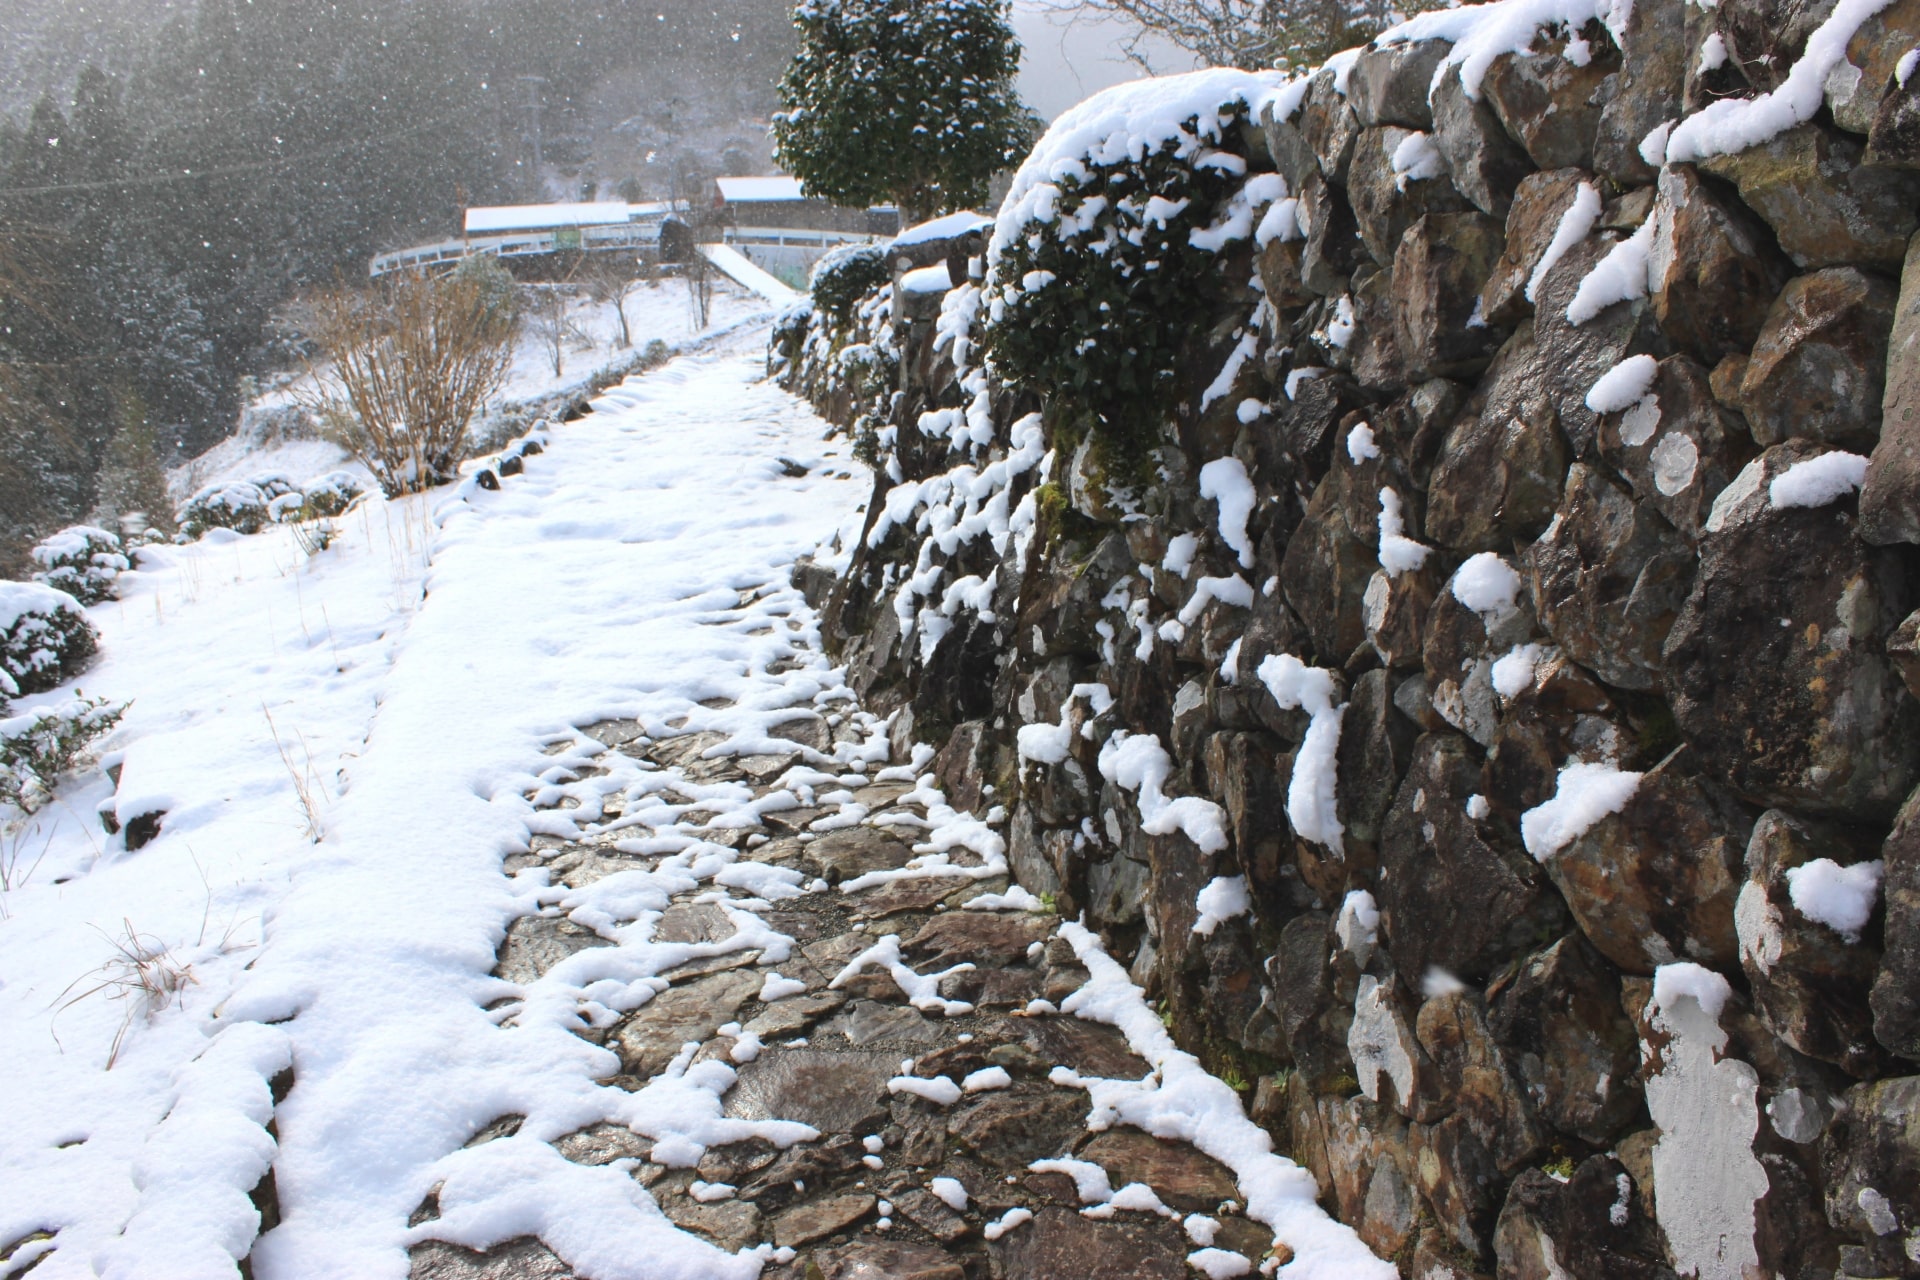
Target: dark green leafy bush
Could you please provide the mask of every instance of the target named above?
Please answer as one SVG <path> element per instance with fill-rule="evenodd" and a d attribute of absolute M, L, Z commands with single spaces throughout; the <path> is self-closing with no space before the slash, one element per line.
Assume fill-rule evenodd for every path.
<path fill-rule="evenodd" d="M 112 729 L 122 718 L 127 704 L 79 697 L 63 705 L 40 709 L 0 722 L 0 804 L 9 804 L 30 813 L 49 797 L 59 777 L 76 767 L 89 744 Z"/>
<path fill-rule="evenodd" d="M 1026 203 L 1027 220 L 999 243 L 985 286 L 986 345 L 994 371 L 1009 384 L 1045 393 L 1063 419 L 1052 424 L 1075 439 L 1091 430 L 1112 464 L 1136 463 L 1159 442 L 1179 400 L 1181 358 L 1194 351 L 1196 302 L 1221 285 L 1218 225 L 1246 186 L 1245 103 L 1229 102 L 1220 106 L 1217 127 L 1203 130 L 1194 116 L 1157 147 L 1110 162 L 1083 156 L 1077 165 L 1055 165 L 1050 184 L 1058 196 Z"/>
<path fill-rule="evenodd" d="M 810 284 L 810 291 L 815 309 L 828 317 L 831 327 L 838 329 L 850 325 L 859 302 L 892 280 L 886 245 L 877 244 L 850 244 L 835 248 L 822 257 L 813 269 Z"/>
<path fill-rule="evenodd" d="M 49 690 L 76 674 L 97 649 L 98 635 L 80 605 L 72 596 L 43 584 L 0 581 L 0 711 L 11 697 Z"/>
<path fill-rule="evenodd" d="M 131 567 L 118 535 L 94 526 L 76 525 L 60 531 L 36 545 L 29 554 L 41 570 L 32 575 L 34 581 L 68 594 L 84 606 L 114 598 L 118 575 Z"/>

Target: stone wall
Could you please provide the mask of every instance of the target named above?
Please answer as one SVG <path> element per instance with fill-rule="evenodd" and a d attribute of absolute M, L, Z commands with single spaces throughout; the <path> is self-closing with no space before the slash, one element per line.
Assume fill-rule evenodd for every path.
<path fill-rule="evenodd" d="M 834 650 L 905 752 L 923 742 L 952 804 L 1002 822 L 1021 883 L 1098 928 L 1172 1025 L 1321 1186 L 1325 1203 L 1409 1277 L 1920 1276 L 1920 398 L 1920 80 L 1910 83 L 1920 7 L 1725 0 L 1716 8 L 1641 0 L 1628 14 L 1575 5 L 1515 39 L 1517 1 L 1437 15 L 1289 87 L 1270 77 L 1206 82 L 1221 104 L 1119 164 L 1132 182 L 1175 182 L 1210 267 L 1188 275 L 1162 364 L 1137 392 L 1010 373 L 1128 338 L 1087 316 L 1106 267 L 1067 248 L 1053 269 L 1010 275 L 1061 197 L 1096 221 L 1059 162 L 1064 120 L 1016 183 L 991 244 L 918 245 L 859 309 L 786 322 L 776 366 L 830 415 L 867 433 L 877 477 L 866 530 L 843 573 L 802 566 Z M 951 291 L 896 287 L 949 253 Z M 1128 404 L 1164 405 L 1145 440 L 1125 422 Z M 1201 193 L 1200 173 L 1233 174 L 1232 192 Z"/>

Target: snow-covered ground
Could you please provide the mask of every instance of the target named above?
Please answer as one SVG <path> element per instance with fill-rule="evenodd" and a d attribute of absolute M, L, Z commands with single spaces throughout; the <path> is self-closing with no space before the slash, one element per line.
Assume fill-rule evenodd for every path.
<path fill-rule="evenodd" d="M 692 309 L 686 285 L 676 278 L 639 283 L 624 301 L 632 348 L 619 347 L 619 327 L 613 304 L 579 296 L 568 306 L 561 374 L 554 374 L 550 354 L 531 320 L 523 317 L 516 339 L 513 363 L 495 404 L 536 403 L 552 395 L 590 382 L 600 371 L 624 361 L 656 339 L 678 349 L 698 340 L 702 333 Z M 169 485 L 176 502 L 209 485 L 273 473 L 284 474 L 296 484 L 338 468 L 369 478 L 365 470 L 337 445 L 324 439 L 287 437 L 257 430 L 240 432 L 169 472 Z M 708 331 L 723 330 L 774 305 L 725 278 L 715 278 Z M 251 407 L 258 422 L 262 411 L 293 404 L 305 378 L 296 378 L 264 394 Z"/>
<path fill-rule="evenodd" d="M 616 1080 L 625 1060 L 582 1031 L 628 1025 L 691 962 L 800 964 L 795 940 L 761 917 L 772 901 L 802 895 L 801 872 L 752 857 L 763 817 L 807 811 L 814 834 L 871 823 L 920 832 L 911 862 L 803 892 L 853 895 L 907 881 L 1004 885 L 1003 810 L 979 817 L 949 808 L 927 767 L 930 747 L 889 768 L 888 723 L 866 712 L 819 649 L 817 621 L 788 579 L 796 557 L 858 536 L 867 477 L 806 406 L 761 380 L 766 325 L 746 325 L 605 394 L 586 418 L 540 432 L 541 449 L 496 492 L 464 482 L 407 502 L 366 501 L 342 518 L 338 542 L 308 558 L 285 527 L 146 552 L 116 601 L 94 607 L 104 653 L 79 684 L 132 705 L 106 746 L 119 778 L 77 777 L 0 849 L 0 1096 L 12 1100 L 0 1158 L 0 1275 L 176 1280 L 231 1276 L 240 1257 L 259 1280 L 400 1280 L 415 1246 L 437 1240 L 484 1250 L 527 1235 L 594 1280 L 750 1280 L 795 1254 L 768 1241 L 729 1252 L 675 1225 L 625 1160 L 577 1164 L 553 1144 L 604 1123 L 635 1135 L 654 1164 L 690 1168 L 706 1150 L 758 1136 L 783 1147 L 819 1135 L 803 1123 L 726 1114 L 735 1069 L 686 1047 L 664 1071 Z M 1200 1147 L 1232 1169 L 1246 1213 L 1294 1250 L 1282 1276 L 1347 1280 L 1392 1274 L 1314 1204 L 1315 1184 L 1246 1119 L 1235 1092 L 1174 1047 L 1139 991 L 1085 930 L 1060 929 L 1094 977 L 1058 1013 L 1116 1025 L 1152 1072 L 1110 1081 L 1056 1066 L 1051 1086 L 1091 1091 L 1090 1130 L 1121 1122 Z M 512 980 L 495 975 L 503 939 L 522 916 L 564 914 L 604 942 Z M 794 762 L 758 786 L 702 781 L 641 751 L 696 732 L 715 754 Z M 964 1015 L 889 937 L 854 956 L 830 987 L 877 963 L 917 1008 Z M 654 936 L 668 903 L 711 903 L 733 923 L 732 936 L 696 943 Z M 122 823 L 162 811 L 159 835 L 135 851 L 100 829 L 102 805 Z M 908 783 L 911 812 L 871 813 L 854 789 Z M 557 847 L 618 854 L 552 882 Z M 1204 1247 L 1189 1260 L 1242 1275 L 1260 1249 L 1245 1255 Z M 270 1168 L 277 1221 L 263 1232 L 253 1195 Z M 1043 904 L 1015 887 L 978 904 L 1026 912 Z M 1160 1206 L 1130 1186 L 1104 1212 Z M 887 1087 L 938 1088 L 903 1069 Z M 745 1064 L 763 1047 L 749 1036 L 730 1057 Z"/>
<path fill-rule="evenodd" d="M 786 567 L 855 515 L 864 492 L 811 412 L 757 379 L 766 337 L 757 329 L 618 388 L 609 409 L 563 427 L 505 490 L 369 504 L 342 520 L 342 541 L 307 561 L 283 529 L 149 552 L 117 601 L 94 608 L 104 655 L 79 683 L 88 693 L 133 701 L 109 746 L 124 753 L 118 803 L 124 817 L 164 807 L 162 834 L 134 853 L 103 833 L 93 810 L 114 795 L 104 777 L 72 785 L 5 846 L 13 884 L 0 899 L 0 1095 L 12 1100 L 0 1137 L 0 1243 L 48 1229 L 58 1242 L 35 1276 L 185 1277 L 204 1274 L 211 1250 L 245 1251 L 250 1191 L 270 1156 L 267 1081 L 291 1063 L 299 1089 L 278 1112 L 276 1170 L 284 1223 L 256 1248 L 256 1276 L 403 1276 L 405 1218 L 431 1183 L 434 1164 L 545 1079 L 546 1105 L 580 1110 L 598 1050 L 554 1025 L 502 1030 L 485 1011 L 504 985 L 488 977 L 504 927 L 541 893 L 539 881 L 502 875 L 502 855 L 526 846 L 542 748 L 605 716 L 637 717 L 656 728 L 715 694 L 735 693 L 786 646 L 760 619 L 731 629 L 710 624 L 750 589 L 793 605 Z M 161 956 L 147 968 L 177 981 L 151 1006 L 116 966 L 124 946 Z M 162 1123 L 180 1099 L 200 1100 L 191 1122 Z M 804 703 L 834 681 L 805 675 L 794 692 Z M 804 479 L 783 476 L 779 455 L 814 465 Z M 23 1265 L 44 1246 L 28 1245 L 0 1270 Z M 322 839 L 309 839 L 305 790 Z"/>

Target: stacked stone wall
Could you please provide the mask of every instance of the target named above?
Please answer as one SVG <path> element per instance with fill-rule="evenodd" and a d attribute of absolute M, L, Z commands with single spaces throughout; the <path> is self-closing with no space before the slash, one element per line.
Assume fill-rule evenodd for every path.
<path fill-rule="evenodd" d="M 876 494 L 845 573 L 801 570 L 854 687 L 892 721 L 900 750 L 926 742 L 951 803 L 1002 819 L 1020 882 L 1094 925 L 1162 1007 L 1179 1041 L 1237 1084 L 1280 1148 L 1314 1173 L 1328 1206 L 1409 1277 L 1920 1276 L 1920 120 L 1920 4 L 1640 3 L 1628 13 L 1566 14 L 1489 59 L 1458 56 L 1477 37 L 1432 23 L 1222 111 L 1219 135 L 1181 154 L 1244 165 L 1246 218 L 1192 292 L 1158 438 L 1102 441 L 1101 389 L 1019 383 L 995 364 L 994 303 L 1022 296 L 996 273 L 1027 226 L 1005 212 L 993 243 L 955 242 L 947 296 L 884 286 L 844 330 L 795 316 L 775 363 L 831 417 L 874 434 Z M 1707 126 L 1755 103 L 1798 103 L 1784 124 L 1735 150 Z M 836 379 L 840 351 L 885 339 L 887 386 Z M 1121 745 L 1148 736 L 1166 769 L 1144 784 Z"/>

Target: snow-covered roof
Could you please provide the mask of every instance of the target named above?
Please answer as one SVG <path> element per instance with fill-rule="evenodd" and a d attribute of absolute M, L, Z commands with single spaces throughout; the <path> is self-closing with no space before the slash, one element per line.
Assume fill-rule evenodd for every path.
<path fill-rule="evenodd" d="M 723 200 L 730 203 L 749 202 L 776 202 L 799 201 L 806 198 L 798 179 L 787 175 L 723 177 L 715 180 Z"/>
<path fill-rule="evenodd" d="M 900 233 L 893 242 L 894 247 L 903 247 L 962 235 L 970 231 L 992 226 L 993 218 L 968 210 L 953 213 L 919 224 Z"/>
<path fill-rule="evenodd" d="M 589 203 L 564 203 L 468 208 L 465 217 L 465 229 L 468 234 L 477 234 L 625 224 L 636 216 L 665 208 L 653 205 L 631 205 L 625 202 L 593 202 Z"/>

